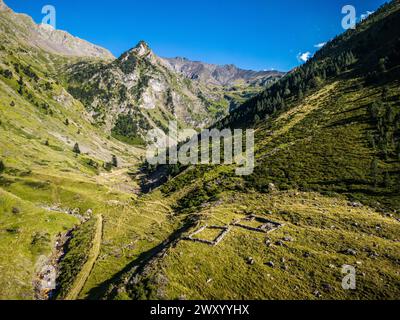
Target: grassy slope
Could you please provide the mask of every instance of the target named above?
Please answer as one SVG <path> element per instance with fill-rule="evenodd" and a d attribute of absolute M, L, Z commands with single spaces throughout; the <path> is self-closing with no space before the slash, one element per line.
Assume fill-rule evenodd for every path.
<path fill-rule="evenodd" d="M 54 244 L 56 236 L 60 232 L 65 232 L 73 227 L 77 222 L 75 218 L 61 215 L 56 213 L 51 213 L 39 208 L 31 203 L 1 189 L 0 190 L 0 246 L 1 250 L 0 261 L 1 278 L 0 279 L 0 299 L 34 299 L 33 282 L 35 273 L 40 271 L 39 259 L 50 254 Z M 37 241 L 32 241 L 36 238 L 41 240 Z M 18 213 L 12 213 L 17 211 L 14 208 L 18 209 Z"/>
<path fill-rule="evenodd" d="M 85 264 L 80 268 L 80 272 L 74 277 L 70 277 L 74 280 L 73 286 L 68 290 L 68 294 L 65 296 L 65 300 L 76 300 L 83 288 L 88 278 L 99 255 L 102 239 L 103 219 L 101 215 L 97 215 L 95 221 L 93 238 L 89 244 L 85 248 L 81 249 L 83 251 L 89 247 L 89 251 L 86 260 Z"/>
<path fill-rule="evenodd" d="M 179 215 L 190 217 L 198 223 L 187 232 L 196 230 L 200 225 L 209 224 L 225 225 L 234 219 L 255 213 L 286 223 L 285 227 L 269 235 L 272 246 L 264 245 L 266 236 L 235 228 L 218 247 L 184 241 L 179 241 L 170 246 L 162 256 L 155 257 L 139 270 L 131 269 L 119 277 L 126 281 L 114 282 L 118 289 L 109 291 L 105 296 L 109 298 L 170 299 L 184 298 L 273 299 L 325 298 L 330 299 L 397 299 L 399 295 L 400 228 L 399 219 L 400 200 L 399 175 L 400 165 L 391 145 L 388 157 L 383 157 L 381 151 L 371 145 L 369 137 L 377 134 L 377 128 L 368 110 L 373 103 L 382 101 L 383 87 L 387 88 L 386 106 L 394 110 L 399 106 L 399 91 L 398 66 L 385 71 L 375 84 L 367 84 L 359 75 L 363 73 L 364 64 L 357 64 L 310 91 L 303 100 L 289 99 L 286 110 L 272 116 L 268 122 L 259 122 L 256 126 L 256 152 L 257 166 L 254 175 L 243 179 L 234 176 L 234 167 L 189 168 L 162 187 L 166 203 Z M 343 263 L 357 267 L 357 291 L 346 291 L 341 288 Z M 368 36 L 365 30 L 376 30 L 374 23 L 394 13 L 391 17 L 398 17 L 398 5 L 362 24 L 359 39 Z M 268 190 L 268 183 L 274 183 L 280 190 L 290 190 L 271 194 Z M 288 236 L 295 240 L 280 246 L 275 242 Z M 350 205 L 349 201 L 361 201 L 364 205 L 358 209 Z M 255 260 L 254 266 L 246 263 L 250 256 Z M 355 256 L 344 252 L 349 249 L 355 250 Z M 275 264 L 274 269 L 264 264 L 270 261 Z M 370 168 L 375 159 L 377 165 L 376 169 Z M 343 40 L 352 43 L 351 35 Z M 376 51 L 385 51 L 379 47 Z"/>
<path fill-rule="evenodd" d="M 398 284 L 400 280 L 398 269 L 399 249 L 398 236 L 399 226 L 397 221 L 383 217 L 369 208 L 356 209 L 349 207 L 344 199 L 324 197 L 318 194 L 293 192 L 280 192 L 273 195 L 247 194 L 226 194 L 223 204 L 201 212 L 205 217 L 203 223 L 225 225 L 249 212 L 263 216 L 268 209 L 273 213 L 266 217 L 275 221 L 285 223 L 284 227 L 267 236 L 235 227 L 218 246 L 212 247 L 202 244 L 183 241 L 169 251 L 168 256 L 160 262 L 152 280 L 156 283 L 161 269 L 165 280 L 163 284 L 158 286 L 152 297 L 176 299 L 180 298 L 193 299 L 313 299 L 315 290 L 319 290 L 325 299 L 345 299 L 398 298 L 399 294 Z M 357 267 L 358 288 L 355 292 L 343 290 L 341 286 L 342 276 L 340 267 L 345 264 Z M 357 250 L 357 256 L 348 256 L 340 252 L 349 248 Z M 372 250 L 380 256 L 376 259 L 369 257 Z M 255 265 L 248 265 L 247 260 L 251 256 L 255 261 Z M 274 269 L 264 264 L 270 261 L 274 263 Z M 272 242 L 271 246 L 264 245 L 267 238 Z M 276 245 L 277 241 L 283 241 L 284 246 Z M 378 231 L 374 228 L 379 225 L 383 228 Z M 289 236 L 292 242 L 282 240 Z"/>
<path fill-rule="evenodd" d="M 396 299 L 399 295 L 400 227 L 399 216 L 386 207 L 398 208 L 399 196 L 394 179 L 392 188 L 373 187 L 369 170 L 374 151 L 366 145 L 366 135 L 370 125 L 360 121 L 342 121 L 365 115 L 367 102 L 380 96 L 380 89 L 368 88 L 359 93 L 350 90 L 356 80 L 342 81 L 327 85 L 281 116 L 273 122 L 273 128 L 262 126 L 257 129 L 257 166 L 256 176 L 264 178 L 280 187 L 292 189 L 282 172 L 287 172 L 291 181 L 309 192 L 293 191 L 284 191 L 273 194 L 261 191 L 251 178 L 247 182 L 232 176 L 233 167 L 222 167 L 205 169 L 205 173 L 198 170 L 194 176 L 186 171 L 166 185 L 161 190 L 172 191 L 166 194 L 166 201 L 177 209 L 181 209 L 179 203 L 186 198 L 184 212 L 198 219 L 198 225 L 213 224 L 224 226 L 233 220 L 253 213 L 284 223 L 285 227 L 270 234 L 271 248 L 265 245 L 266 236 L 249 231 L 234 228 L 218 247 L 184 241 L 180 241 L 168 250 L 166 257 L 154 260 L 140 277 L 139 285 L 128 284 L 125 289 L 133 298 L 186 299 L 288 299 L 315 298 L 315 291 L 320 292 L 325 299 Z M 346 291 L 341 288 L 342 275 L 340 267 L 345 264 L 356 266 L 358 286 L 356 291 Z M 375 206 L 377 200 L 384 203 L 389 216 L 369 206 L 354 208 L 349 205 L 349 199 L 357 199 Z M 207 200 L 198 191 L 210 188 L 217 197 L 217 201 Z M 380 166 L 385 167 L 391 172 L 396 172 L 400 166 L 398 162 L 385 163 L 381 161 Z M 292 237 L 294 242 L 285 242 L 283 247 L 274 244 L 288 236 Z M 398 92 L 398 83 L 393 83 L 389 92 L 395 96 Z M 357 250 L 357 256 L 346 255 L 342 252 L 348 249 Z M 255 260 L 254 266 L 246 263 L 250 256 Z M 268 168 L 267 174 L 261 176 L 259 169 Z M 264 264 L 271 261 L 276 265 L 274 269 Z M 198 204 L 188 210 L 188 203 Z M 325 194 L 311 192 L 313 188 Z M 346 179 L 356 180 L 349 184 Z M 340 181 L 330 185 L 331 180 Z M 282 269 L 286 264 L 287 270 Z"/>

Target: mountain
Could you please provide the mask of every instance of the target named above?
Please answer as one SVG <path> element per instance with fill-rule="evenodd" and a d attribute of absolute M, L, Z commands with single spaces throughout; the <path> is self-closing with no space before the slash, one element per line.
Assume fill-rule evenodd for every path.
<path fill-rule="evenodd" d="M 138 166 L 145 153 L 144 148 L 131 146 L 143 143 L 143 136 L 136 136 L 150 125 L 164 127 L 169 119 L 178 119 L 182 127 L 193 126 L 201 128 L 227 114 L 230 105 L 222 92 L 192 81 L 174 72 L 142 42 L 116 59 L 106 50 L 47 26 L 35 24 L 29 16 L 15 13 L 1 1 L 0 9 L 0 245 L 2 252 L 0 263 L 2 274 L 0 281 L 0 299 L 48 299 L 49 293 L 41 281 L 49 268 L 56 268 L 58 275 L 58 294 L 63 297 L 64 292 L 69 292 L 89 256 L 93 256 L 91 239 L 98 239 L 98 226 L 103 227 L 107 238 L 109 228 L 137 237 L 123 228 L 130 227 L 121 220 L 121 204 L 129 204 L 140 190 Z M 154 220 L 140 218 L 141 222 L 134 224 L 145 232 Z M 122 259 L 105 273 L 113 272 L 128 261 Z M 135 112 L 141 117 L 137 122 L 132 120 Z M 113 220 L 122 224 L 114 229 Z M 148 206 L 153 215 L 158 209 Z M 147 109 L 155 104 L 156 109 Z"/>
<path fill-rule="evenodd" d="M 68 67 L 67 75 L 68 90 L 78 99 L 82 101 L 98 124 L 104 126 L 106 130 L 114 132 L 116 136 L 124 136 L 130 138 L 143 139 L 150 128 L 167 129 L 169 121 L 177 120 L 180 126 L 196 128 L 202 128 L 214 121 L 218 115 L 211 112 L 212 100 L 218 100 L 218 96 L 206 89 L 196 85 L 170 70 L 165 64 L 163 60 L 156 56 L 145 42 L 141 41 L 137 46 L 121 55 L 118 59 L 108 62 L 81 62 Z M 226 114 L 226 108 L 222 105 L 217 105 L 219 116 Z"/>
<path fill-rule="evenodd" d="M 224 65 L 222 66 L 213 64 L 209 64 L 196 61 L 191 61 L 185 58 L 177 57 L 175 58 L 168 58 L 164 59 L 171 67 L 172 69 L 190 79 L 199 81 L 209 85 L 230 86 L 234 86 L 238 84 L 246 84 L 252 86 L 258 85 L 263 86 L 273 82 L 282 77 L 284 73 L 276 71 L 258 71 L 244 70 L 232 65 Z"/>
<path fill-rule="evenodd" d="M 200 66 L 206 66 L 212 71 L 213 81 L 208 81 L 205 77 L 206 73 L 202 72 L 200 81 L 194 80 L 194 71 L 190 74 L 181 72 L 186 67 L 178 68 L 176 64 L 172 65 L 173 60 L 168 60 L 158 57 L 145 42 L 141 41 L 137 46 L 121 55 L 117 60 L 106 62 L 80 62 L 69 67 L 66 73 L 69 92 L 77 99 L 83 102 L 97 123 L 125 141 L 136 141 L 144 139 L 148 130 L 152 128 L 160 128 L 167 132 L 169 121 L 176 119 L 181 127 L 187 127 L 195 129 L 205 128 L 224 116 L 242 102 L 258 93 L 266 84 L 275 82 L 283 74 L 276 72 L 257 72 L 240 70 L 232 66 L 219 67 L 200 63 L 192 63 Z"/>
<path fill-rule="evenodd" d="M 3 0 L 0 0 L 0 10 L 2 18 L 0 29 L 3 34 L 6 33 L 8 37 L 7 41 L 16 40 L 24 40 L 32 46 L 42 49 L 48 52 L 67 56 L 96 58 L 109 60 L 114 58 L 112 54 L 107 50 L 105 49 L 73 36 L 66 32 L 59 30 L 55 30 L 49 25 L 35 24 L 31 17 L 23 14 L 17 14 L 7 7 Z M 4 18 L 8 18 L 5 23 Z"/>
<path fill-rule="evenodd" d="M 87 297 L 113 299 L 257 299 L 395 299 L 399 296 L 400 228 L 400 92 L 399 88 L 400 52 L 400 3 L 392 1 L 350 30 L 331 41 L 310 60 L 240 107 L 214 126 L 219 129 L 228 128 L 255 129 L 255 166 L 253 174 L 243 177 L 235 175 L 236 165 L 170 166 L 148 167 L 148 173 L 154 177 L 164 172 L 166 177 L 160 187 L 135 202 L 138 212 L 151 205 L 159 210 L 153 217 L 163 217 L 159 212 L 175 217 L 176 227 L 168 221 L 162 222 L 163 230 L 151 231 L 156 244 L 137 259 L 133 259 L 123 270 L 97 285 L 101 290 L 87 290 Z M 342 290 L 344 266 L 353 266 L 357 276 L 357 290 Z"/>
<path fill-rule="evenodd" d="M 214 85 L 206 81 L 202 82 L 193 81 L 174 69 L 168 61 L 160 58 L 153 53 L 146 43 L 141 42 L 134 48 L 123 54 L 117 59 L 107 50 L 75 37 L 63 31 L 55 30 L 49 25 L 36 25 L 29 16 L 15 13 L 2 2 L 0 26 L 4 45 L 17 47 L 22 42 L 30 48 L 37 48 L 53 60 L 60 56 L 66 58 L 58 71 L 63 73 L 59 78 L 70 93 L 84 104 L 95 125 L 100 126 L 110 134 L 125 142 L 143 144 L 148 130 L 152 128 L 159 128 L 165 131 L 170 121 L 176 119 L 181 127 L 197 129 L 205 128 L 226 115 L 247 99 L 260 92 L 264 84 L 272 82 L 277 78 L 265 77 L 263 73 L 240 70 L 232 67 L 230 81 L 227 80 L 229 71 L 222 67 L 216 67 L 214 71 L 216 79 L 224 80 L 229 86 L 220 84 Z M 241 83 L 240 79 L 246 79 L 247 83 Z"/>

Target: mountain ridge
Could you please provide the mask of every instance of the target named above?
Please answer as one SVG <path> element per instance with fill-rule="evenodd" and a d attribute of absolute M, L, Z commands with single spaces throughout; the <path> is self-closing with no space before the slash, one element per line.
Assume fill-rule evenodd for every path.
<path fill-rule="evenodd" d="M 284 75 L 286 73 L 272 70 L 268 71 L 258 71 L 241 69 L 232 64 L 218 65 L 216 64 L 206 63 L 199 61 L 192 61 L 186 58 L 180 57 L 173 58 L 162 58 L 176 71 L 191 79 L 214 85 L 231 86 L 235 85 L 238 81 L 243 81 L 250 85 L 256 85 L 254 84 L 264 85 L 268 84 L 268 82 Z"/>
<path fill-rule="evenodd" d="M 9 30 L 4 29 L 3 32 L 14 32 L 14 38 L 18 37 L 22 38 L 29 43 L 34 46 L 50 52 L 66 56 L 75 57 L 81 57 L 105 59 L 106 60 L 115 59 L 112 53 L 106 49 L 74 36 L 65 31 L 59 30 L 54 30 L 50 25 L 36 24 L 30 16 L 24 14 L 16 13 L 3 2 L 3 0 L 0 0 L 0 13 L 6 15 L 10 18 L 8 21 L 14 21 L 15 24 L 11 26 L 10 25 L 6 26 L 13 29 Z"/>

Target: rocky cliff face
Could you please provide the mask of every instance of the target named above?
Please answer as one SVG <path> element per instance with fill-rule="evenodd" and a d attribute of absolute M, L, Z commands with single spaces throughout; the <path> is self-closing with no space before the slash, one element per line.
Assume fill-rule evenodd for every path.
<path fill-rule="evenodd" d="M 114 56 L 107 50 L 101 47 L 92 44 L 86 41 L 73 36 L 66 32 L 61 30 L 55 30 L 49 25 L 39 24 L 32 32 L 31 43 L 36 45 L 48 51 L 68 56 L 87 57 L 98 58 L 107 60 L 114 59 Z"/>

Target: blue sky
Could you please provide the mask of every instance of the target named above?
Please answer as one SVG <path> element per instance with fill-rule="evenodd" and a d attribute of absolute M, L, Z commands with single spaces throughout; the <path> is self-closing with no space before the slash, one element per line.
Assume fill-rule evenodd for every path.
<path fill-rule="evenodd" d="M 343 32 L 341 25 L 342 15 L 341 10 L 344 5 L 351 4 L 356 8 L 359 17 L 368 11 L 373 11 L 385 2 L 384 0 L 273 0 L 115 0 L 111 1 L 101 0 L 4 0 L 14 11 L 29 14 L 39 23 L 42 19 L 41 9 L 45 4 L 53 5 L 57 11 L 57 28 L 67 31 L 74 35 L 107 48 L 116 56 L 136 45 L 139 40 L 145 40 L 158 55 L 165 57 L 182 56 L 194 60 L 220 64 L 234 64 L 240 67 L 254 70 L 275 69 L 287 71 L 301 63 L 299 56 L 308 52 L 312 53 L 316 50 L 315 45 L 326 41 Z"/>

